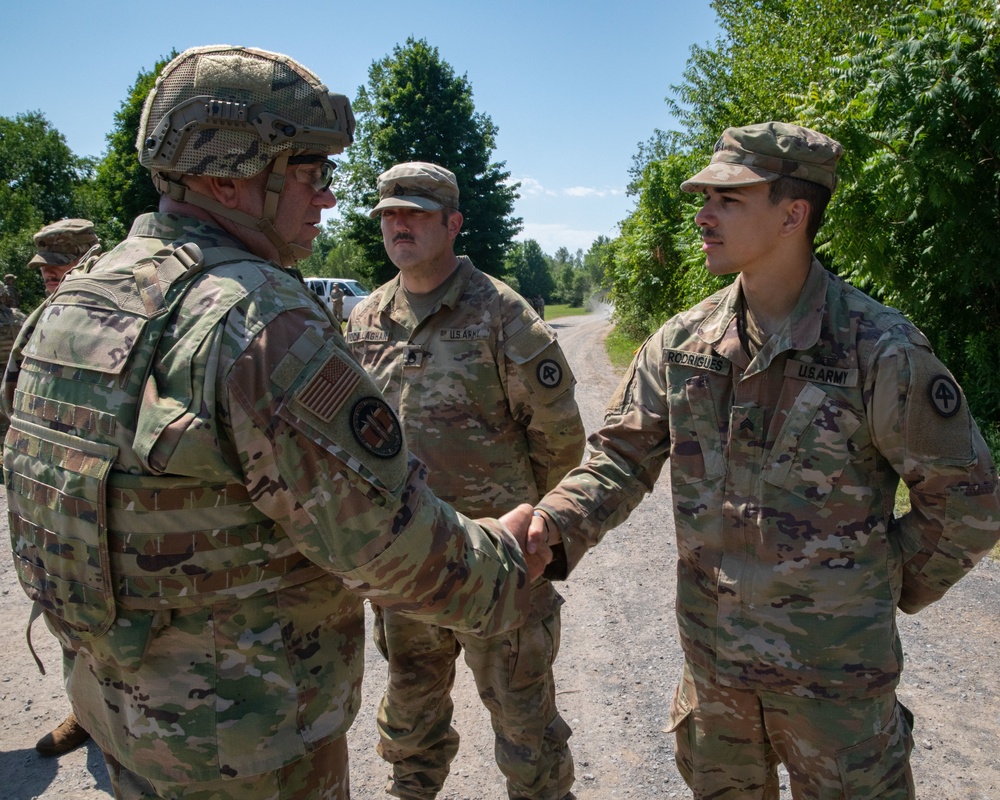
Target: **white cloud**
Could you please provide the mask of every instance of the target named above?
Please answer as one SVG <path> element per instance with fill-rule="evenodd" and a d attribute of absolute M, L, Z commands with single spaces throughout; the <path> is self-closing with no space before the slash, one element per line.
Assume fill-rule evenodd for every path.
<path fill-rule="evenodd" d="M 601 235 L 599 231 L 591 230 L 575 229 L 565 224 L 560 223 L 550 224 L 525 222 L 523 229 L 515 239 L 521 241 L 532 239 L 537 241 L 543 252 L 552 256 L 561 247 L 566 247 L 572 254 L 579 250 L 588 251 L 593 242 Z"/>
<path fill-rule="evenodd" d="M 522 178 L 511 179 L 508 183 L 520 182 L 519 194 L 524 197 L 533 196 L 567 197 L 582 198 L 596 198 L 619 197 L 625 195 L 625 190 L 617 187 L 605 188 L 578 186 L 556 189 L 547 188 L 539 181 L 530 177 L 520 177 Z"/>
<path fill-rule="evenodd" d="M 563 190 L 563 194 L 567 196 L 584 198 L 589 197 L 603 198 L 608 197 L 615 197 L 624 195 L 624 190 L 616 188 L 606 189 L 602 189 L 591 187 L 577 186 L 568 188 Z"/>
<path fill-rule="evenodd" d="M 528 177 L 508 180 L 508 184 L 521 183 L 517 191 L 522 196 L 557 196 L 556 192 L 546 189 L 540 182 L 533 178 Z"/>

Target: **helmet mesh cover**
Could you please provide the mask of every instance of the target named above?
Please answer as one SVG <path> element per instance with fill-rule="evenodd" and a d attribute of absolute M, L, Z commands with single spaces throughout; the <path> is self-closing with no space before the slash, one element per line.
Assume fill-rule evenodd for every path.
<path fill-rule="evenodd" d="M 140 160 L 146 167 L 180 173 L 245 178 L 257 174 L 280 152 L 291 149 L 331 152 L 330 136 L 331 130 L 350 130 L 347 120 L 338 120 L 326 89 L 315 76 L 288 58 L 276 59 L 272 54 L 262 55 L 240 47 L 178 58 L 164 75 L 145 111 L 139 142 Z M 296 135 L 271 143 L 262 138 L 251 122 L 262 112 L 296 125 Z M 172 115 L 163 137 L 175 150 L 169 164 L 151 154 L 145 146 L 148 137 L 168 113 Z M 197 118 L 184 119 L 175 109 L 193 98 L 205 98 L 205 102 L 196 104 Z M 326 136 L 311 136 L 299 126 L 307 126 Z"/>

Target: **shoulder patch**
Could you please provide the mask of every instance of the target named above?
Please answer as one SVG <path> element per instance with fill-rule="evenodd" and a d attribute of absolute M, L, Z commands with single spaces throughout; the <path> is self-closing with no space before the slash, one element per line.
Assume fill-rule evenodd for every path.
<path fill-rule="evenodd" d="M 351 430 L 356 440 L 368 451 L 380 458 L 392 458 L 399 454 L 402 448 L 403 434 L 398 418 L 384 401 L 376 397 L 364 397 L 356 402 L 351 412 Z"/>
<path fill-rule="evenodd" d="M 561 365 L 553 359 L 543 359 L 537 366 L 536 373 L 539 383 L 550 389 L 558 387 L 562 380 L 563 372 Z"/>
<path fill-rule="evenodd" d="M 939 374 L 932 377 L 928 384 L 928 392 L 932 406 L 939 415 L 945 418 L 953 417 L 960 409 L 962 405 L 961 393 L 956 383 L 949 375 Z"/>
<path fill-rule="evenodd" d="M 337 352 L 333 352 L 325 363 L 302 392 L 298 399 L 303 406 L 325 422 L 330 422 L 334 417 L 360 381 L 360 376 Z"/>

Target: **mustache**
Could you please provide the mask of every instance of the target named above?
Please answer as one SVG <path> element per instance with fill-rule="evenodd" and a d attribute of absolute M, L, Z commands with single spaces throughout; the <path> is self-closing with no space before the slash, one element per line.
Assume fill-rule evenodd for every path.
<path fill-rule="evenodd" d="M 415 239 L 412 235 L 404 233 L 399 233 L 393 237 L 392 242 L 394 243 L 400 241 L 410 241 L 415 242 Z"/>
<path fill-rule="evenodd" d="M 719 238 L 716 234 L 716 228 L 709 228 L 699 227 L 699 234 L 704 241 L 710 238 L 715 239 Z"/>

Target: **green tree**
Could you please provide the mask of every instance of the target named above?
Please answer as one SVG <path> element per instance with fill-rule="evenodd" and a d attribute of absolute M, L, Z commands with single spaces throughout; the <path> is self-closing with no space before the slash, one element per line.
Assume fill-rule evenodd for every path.
<path fill-rule="evenodd" d="M 699 299 L 723 284 L 705 270 L 695 243 L 697 238 L 693 217 L 696 208 L 689 196 L 679 190 L 680 183 L 692 174 L 691 157 L 682 152 L 675 138 L 659 143 L 667 149 L 662 158 L 646 163 L 629 190 L 637 196 L 636 208 L 622 224 L 620 236 L 611 244 L 605 278 L 611 287 L 610 298 L 614 305 L 614 317 L 622 332 L 634 339 L 644 339 L 667 318 L 690 303 L 693 298 Z"/>
<path fill-rule="evenodd" d="M 677 132 L 656 131 L 640 148 L 633 162 L 629 192 L 637 197 L 636 209 L 621 226 L 622 234 L 614 243 L 606 280 L 610 283 L 616 319 L 629 335 L 642 336 L 658 327 L 667 317 L 696 302 L 728 281 L 713 277 L 704 270 L 693 218 L 698 200 L 679 192 L 678 184 L 706 164 L 718 135 L 727 127 L 774 120 L 795 122 L 804 97 L 838 56 L 850 50 L 855 33 L 878 24 L 904 5 L 896 0 L 712 0 L 721 32 L 712 46 L 693 46 L 681 84 L 672 86 L 668 106 L 681 127 Z"/>
<path fill-rule="evenodd" d="M 313 242 L 312 255 L 300 262 L 297 266 L 305 277 L 328 277 L 351 278 L 367 284 L 368 280 L 361 270 L 363 263 L 361 249 L 357 244 L 345 236 L 345 222 L 339 218 L 332 218 L 321 227 L 319 236 Z"/>
<path fill-rule="evenodd" d="M 40 111 L 17 114 L 15 118 L 0 117 L 0 184 L 0 236 L 6 236 L 27 228 L 37 228 L 48 222 L 68 216 L 73 207 L 73 190 L 81 180 L 78 170 L 80 165 L 65 141 L 63 135 L 53 128 Z"/>
<path fill-rule="evenodd" d="M 921 327 L 967 391 L 975 416 L 995 426 L 1000 422 L 1000 280 L 996 267 L 1000 254 L 1000 127 L 995 119 L 1000 102 L 1000 32 L 994 0 L 940 0 L 925 8 L 917 7 L 872 31 L 861 35 L 851 55 L 838 60 L 815 88 L 804 114 L 809 123 L 837 137 L 847 149 L 839 171 L 843 181 L 827 222 L 829 256 L 851 281 L 904 311 Z"/>
<path fill-rule="evenodd" d="M 610 256 L 611 239 L 602 235 L 596 239 L 582 259 L 583 267 L 587 274 L 593 287 L 603 287 L 605 283 L 605 275 Z"/>
<path fill-rule="evenodd" d="M 836 57 L 848 51 L 857 32 L 868 29 L 902 9 L 907 3 L 895 0 L 712 0 L 721 33 L 712 47 L 693 46 L 681 84 L 672 86 L 668 107 L 681 124 L 686 146 L 707 154 L 724 128 L 774 120 L 794 122 L 800 97 Z"/>
<path fill-rule="evenodd" d="M 540 294 L 544 297 L 551 297 L 556 286 L 549 268 L 548 260 L 537 241 L 529 239 L 513 244 L 506 258 L 503 279 L 519 292 L 524 298 L 531 298 Z"/>
<path fill-rule="evenodd" d="M 378 220 L 369 219 L 366 212 L 377 203 L 377 176 L 396 163 L 416 160 L 434 162 L 455 172 L 459 187 L 464 224 L 455 250 L 469 256 L 480 270 L 499 276 L 514 236 L 521 228 L 521 219 L 512 216 L 517 186 L 508 184 L 510 174 L 491 160 L 498 130 L 489 117 L 475 111 L 471 86 L 465 76 L 459 77 L 427 41 L 410 38 L 404 46 L 396 46 L 391 55 L 371 65 L 367 84 L 360 88 L 353 106 L 357 119 L 355 142 L 348 150 L 335 188 L 344 212 L 346 237 L 357 244 L 363 253 L 364 274 L 376 286 L 394 276 L 396 271 L 385 255 Z"/>
<path fill-rule="evenodd" d="M 17 114 L 14 118 L 0 117 L 0 274 L 13 273 L 22 296 L 22 305 L 26 310 L 36 305 L 44 292 L 37 270 L 28 270 L 26 265 L 35 252 L 32 235 L 45 224 L 66 217 L 80 215 L 77 192 L 89 177 L 89 162 L 75 158 L 63 135 L 53 128 L 40 111 Z"/>
<path fill-rule="evenodd" d="M 168 56 L 157 61 L 152 70 L 139 72 L 131 89 L 115 115 L 113 128 L 106 136 L 107 150 L 97 167 L 96 173 L 94 205 L 100 207 L 101 213 L 94 216 L 95 221 L 100 220 L 99 233 L 107 246 L 125 237 L 132 222 L 139 214 L 157 210 L 160 196 L 152 183 L 149 171 L 139 163 L 136 141 L 144 102 L 164 66 L 178 54 L 175 49 Z"/>

